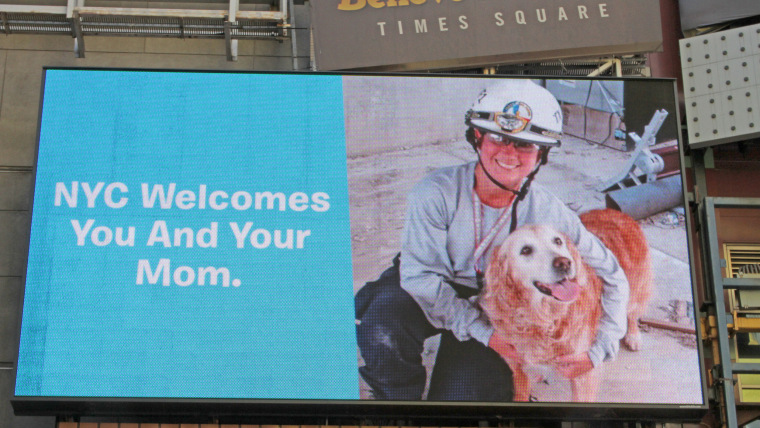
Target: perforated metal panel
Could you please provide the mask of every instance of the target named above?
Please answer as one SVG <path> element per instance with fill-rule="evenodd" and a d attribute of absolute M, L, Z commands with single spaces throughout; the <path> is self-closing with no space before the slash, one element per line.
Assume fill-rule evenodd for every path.
<path fill-rule="evenodd" d="M 760 136 L 760 42 L 760 25 L 754 25 L 680 40 L 681 60 L 682 64 L 688 133 L 690 146 L 701 147 L 744 140 Z"/>

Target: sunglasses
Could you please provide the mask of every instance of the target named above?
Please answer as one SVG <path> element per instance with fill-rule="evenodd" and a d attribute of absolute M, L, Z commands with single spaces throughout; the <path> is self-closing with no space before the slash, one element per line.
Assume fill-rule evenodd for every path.
<path fill-rule="evenodd" d="M 484 138 L 488 137 L 490 141 L 497 145 L 501 147 L 507 147 L 511 144 L 515 150 L 521 153 L 533 153 L 538 151 L 539 147 L 537 144 L 511 139 L 505 136 L 489 132 L 484 134 Z"/>

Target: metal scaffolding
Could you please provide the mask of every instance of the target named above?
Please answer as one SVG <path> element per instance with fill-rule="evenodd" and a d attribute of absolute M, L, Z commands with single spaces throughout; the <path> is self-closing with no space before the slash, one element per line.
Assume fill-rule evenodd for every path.
<path fill-rule="evenodd" d="M 74 38 L 74 51 L 77 57 L 85 57 L 85 36 L 125 36 L 191 38 L 210 38 L 225 39 L 227 59 L 234 62 L 237 58 L 237 41 L 254 39 L 283 41 L 290 38 L 294 70 L 296 67 L 296 53 L 295 20 L 293 12 L 294 0 L 254 0 L 244 3 L 239 0 L 201 4 L 208 9 L 90 6 L 85 4 L 85 0 L 66 0 L 66 5 L 0 4 L 0 24 L 5 34 L 38 34 L 69 35 Z M 145 5 L 145 1 L 138 4 Z M 260 10 L 264 6 L 267 10 Z"/>
<path fill-rule="evenodd" d="M 707 317 L 703 319 L 703 337 L 711 346 L 714 364 L 710 372 L 710 386 L 714 393 L 714 398 L 718 405 L 720 422 L 723 428 L 738 428 L 740 424 L 737 414 L 737 399 L 734 386 L 735 382 L 734 376 L 740 374 L 760 374 L 760 363 L 738 363 L 732 361 L 730 336 L 738 332 L 760 332 L 760 319 L 741 318 L 739 313 L 731 308 L 728 313 L 723 291 L 729 290 L 760 291 L 760 279 L 746 278 L 724 278 L 722 272 L 725 261 L 721 257 L 719 244 L 716 209 L 728 208 L 760 209 L 760 198 L 738 198 L 712 197 L 702 194 L 697 203 L 700 228 L 700 234 L 706 294 L 703 308 Z M 701 193 L 707 188 L 705 175 L 704 154 L 701 150 L 692 150 L 692 157 L 694 163 L 696 187 Z"/>

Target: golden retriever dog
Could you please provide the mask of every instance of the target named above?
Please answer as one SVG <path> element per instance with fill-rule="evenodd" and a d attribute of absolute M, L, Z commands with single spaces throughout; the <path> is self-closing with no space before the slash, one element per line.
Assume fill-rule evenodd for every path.
<path fill-rule="evenodd" d="M 497 332 L 516 348 L 516 355 L 505 359 L 513 372 L 515 401 L 529 401 L 532 383 L 527 372 L 531 366 L 554 366 L 556 357 L 587 352 L 595 339 L 602 310 L 601 305 L 602 282 L 593 269 L 583 262 L 578 251 L 569 239 L 548 225 L 528 225 L 513 232 L 501 246 L 495 250 L 486 272 L 486 286 L 479 302 Z M 643 232 L 634 219 L 618 211 L 606 209 L 591 211 L 580 216 L 583 225 L 606 245 L 617 258 L 629 281 L 630 295 L 627 311 L 627 333 L 622 342 L 629 350 L 636 351 L 642 346 L 637 320 L 645 310 L 651 291 L 652 276 L 649 249 Z M 594 369 L 570 380 L 573 401 L 595 401 L 598 382 L 598 370 Z"/>

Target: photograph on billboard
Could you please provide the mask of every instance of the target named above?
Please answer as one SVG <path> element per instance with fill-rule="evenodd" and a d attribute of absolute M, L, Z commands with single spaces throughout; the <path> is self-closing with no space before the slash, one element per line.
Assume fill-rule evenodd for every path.
<path fill-rule="evenodd" d="M 239 73 L 47 69 L 42 97 L 31 228 L 14 399 L 18 412 L 45 413 L 45 403 L 30 411 L 27 402 L 151 400 L 161 402 L 321 403 L 370 408 L 392 404 L 398 406 L 481 405 L 488 409 L 584 406 L 681 409 L 705 408 L 682 180 L 674 83 L 668 80 L 532 79 L 506 77 Z"/>

